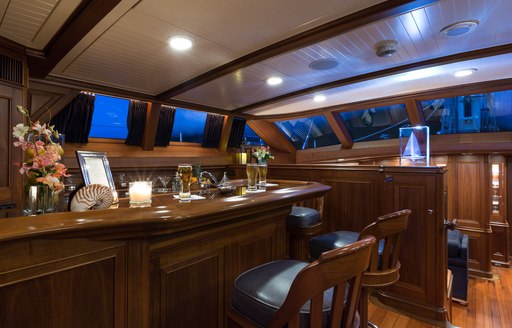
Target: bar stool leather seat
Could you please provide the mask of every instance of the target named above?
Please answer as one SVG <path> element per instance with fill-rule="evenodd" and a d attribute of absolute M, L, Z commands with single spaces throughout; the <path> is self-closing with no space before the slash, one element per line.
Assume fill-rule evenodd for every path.
<path fill-rule="evenodd" d="M 294 260 L 278 260 L 260 266 L 246 272 L 240 276 L 235 281 L 232 296 L 232 304 L 235 309 L 243 315 L 262 327 L 267 327 L 272 317 L 284 302 L 287 296 L 291 285 L 295 277 L 300 270 L 308 265 L 308 263 Z M 323 312 L 324 322 L 327 322 L 327 318 L 331 307 L 332 288 L 324 293 Z M 304 327 L 309 320 L 309 302 L 302 307 L 300 314 L 301 327 Z"/>
<path fill-rule="evenodd" d="M 231 306 L 227 309 L 228 327 L 264 327 L 279 328 L 287 326 L 292 327 L 337 327 L 350 328 L 359 327 L 360 318 L 357 312 L 357 304 L 361 290 L 362 277 L 368 266 L 371 251 L 376 241 L 375 237 L 369 236 L 363 239 L 345 247 L 332 250 L 321 255 L 319 259 L 311 263 L 287 259 L 279 260 L 264 264 L 243 273 L 235 280 L 232 295 Z"/>
<path fill-rule="evenodd" d="M 322 229 L 321 217 L 318 210 L 311 208 L 299 206 L 293 206 L 291 212 L 287 217 L 286 222 L 286 227 L 289 239 L 289 252 L 290 258 L 297 260 L 305 261 L 309 260 L 308 245 L 309 241 L 312 237 L 317 236 L 321 233 Z"/>
<path fill-rule="evenodd" d="M 309 243 L 309 250 L 311 258 L 316 259 L 323 253 L 330 250 L 348 245 L 358 240 L 361 233 L 350 231 L 336 231 L 334 232 L 328 233 L 312 238 Z M 380 258 L 384 249 L 384 242 L 382 239 L 379 243 L 378 253 Z"/>
<path fill-rule="evenodd" d="M 288 216 L 286 222 L 287 225 L 302 228 L 311 227 L 319 223 L 319 212 L 315 209 L 310 208 L 306 207 L 297 206 L 293 206 L 291 212 Z"/>

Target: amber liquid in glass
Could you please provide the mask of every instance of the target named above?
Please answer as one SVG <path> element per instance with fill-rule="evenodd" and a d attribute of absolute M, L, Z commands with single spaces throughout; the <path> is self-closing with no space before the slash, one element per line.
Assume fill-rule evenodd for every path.
<path fill-rule="evenodd" d="M 258 165 L 254 163 L 249 163 L 251 164 L 247 164 L 246 171 L 248 182 L 248 186 L 247 190 L 250 191 L 256 191 L 257 189 L 257 183 L 258 169 Z"/>
<path fill-rule="evenodd" d="M 192 175 L 192 168 L 191 164 L 179 164 L 178 167 L 178 174 L 180 181 L 180 186 L 179 197 L 182 198 L 189 198 L 191 197 L 190 186 Z"/>
<path fill-rule="evenodd" d="M 265 185 L 266 183 L 266 177 L 268 169 L 267 165 L 265 164 L 258 164 L 259 183 L 259 185 Z"/>

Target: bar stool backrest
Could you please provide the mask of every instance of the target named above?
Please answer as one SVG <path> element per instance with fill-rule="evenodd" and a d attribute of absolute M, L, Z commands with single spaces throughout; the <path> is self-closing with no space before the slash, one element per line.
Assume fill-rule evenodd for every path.
<path fill-rule="evenodd" d="M 364 228 L 360 234 L 359 239 L 362 239 L 370 235 L 375 237 L 377 242 L 373 248 L 368 271 L 371 272 L 379 272 L 391 269 L 399 268 L 398 256 L 399 256 L 402 240 L 401 235 L 407 228 L 408 219 L 411 212 L 409 209 L 405 209 L 381 216 L 376 221 Z M 379 257 L 379 240 L 384 242 L 383 250 Z"/>
<path fill-rule="evenodd" d="M 299 327 L 300 323 L 300 309 L 307 301 L 311 301 L 310 306 L 310 328 L 322 327 L 322 315 L 324 292 L 334 286 L 330 314 L 329 327 L 352 327 L 354 320 L 361 288 L 362 276 L 367 269 L 370 258 L 370 253 L 375 243 L 375 238 L 370 235 L 352 244 L 323 253 L 319 259 L 311 263 L 300 271 L 293 281 L 288 294 L 283 304 L 272 318 L 269 327 L 282 327 L 286 326 L 290 328 Z"/>

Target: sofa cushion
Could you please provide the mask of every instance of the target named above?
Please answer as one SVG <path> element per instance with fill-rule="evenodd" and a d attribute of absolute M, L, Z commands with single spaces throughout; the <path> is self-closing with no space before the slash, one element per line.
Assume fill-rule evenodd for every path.
<path fill-rule="evenodd" d="M 279 261 L 270 262 L 250 270 L 242 274 L 235 280 L 232 298 L 232 307 L 258 325 L 262 327 L 267 327 L 272 317 L 284 302 L 293 281 L 300 270 L 305 267 L 308 263 L 292 260 L 277 260 Z M 331 304 L 332 292 L 332 288 L 324 292 L 323 313 L 325 323 L 327 323 Z M 306 327 L 309 319 L 309 301 L 301 308 L 301 327 Z"/>
<path fill-rule="evenodd" d="M 293 226 L 301 228 L 310 227 L 319 223 L 319 213 L 317 210 L 310 208 L 297 206 L 293 206 L 291 212 L 287 218 L 287 225 Z"/>
<path fill-rule="evenodd" d="M 458 230 L 448 230 L 447 232 L 448 248 L 448 258 L 460 258 L 461 256 L 461 249 L 462 233 Z"/>

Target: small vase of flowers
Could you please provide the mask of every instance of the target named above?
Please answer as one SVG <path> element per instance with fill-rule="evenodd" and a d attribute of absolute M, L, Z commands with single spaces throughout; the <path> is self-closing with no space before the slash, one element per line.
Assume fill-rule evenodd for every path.
<path fill-rule="evenodd" d="M 54 127 L 47 124 L 42 124 L 38 121 L 32 122 L 28 111 L 18 104 L 17 109 L 23 116 L 27 118 L 29 125 L 21 123 L 13 127 L 13 136 L 18 140 L 13 142 L 15 147 L 20 147 L 24 152 L 25 161 L 21 163 L 14 163 L 20 167 L 19 172 L 27 178 L 27 200 L 24 212 L 27 214 L 36 214 L 54 211 L 54 195 L 63 189 L 62 177 L 68 177 L 67 170 L 64 164 L 59 163 L 63 154 L 63 149 L 59 142 L 61 136 Z"/>
<path fill-rule="evenodd" d="M 256 158 L 260 164 L 265 163 L 270 159 L 274 159 L 274 156 L 271 155 L 269 146 L 258 146 L 260 147 L 256 147 L 253 151 L 252 156 Z"/>

